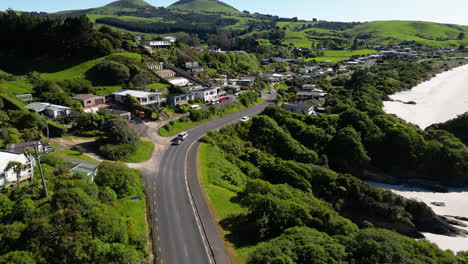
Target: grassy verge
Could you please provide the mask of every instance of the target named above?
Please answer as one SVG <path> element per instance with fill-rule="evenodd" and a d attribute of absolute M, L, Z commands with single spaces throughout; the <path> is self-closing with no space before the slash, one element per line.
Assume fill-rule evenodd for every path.
<path fill-rule="evenodd" d="M 88 162 L 96 162 L 98 161 L 84 154 L 79 154 L 81 153 L 77 151 L 72 149 L 64 149 L 62 150 L 58 150 L 54 152 L 53 151 L 54 155 L 58 156 L 62 158 L 66 158 Z"/>
<path fill-rule="evenodd" d="M 137 147 L 137 148 L 136 152 L 129 157 L 123 160 L 121 160 L 122 162 L 133 163 L 137 163 L 144 162 L 150 159 L 154 148 L 154 144 L 153 143 L 149 141 L 141 140 Z"/>
<path fill-rule="evenodd" d="M 232 216 L 247 213 L 247 210 L 236 203 L 232 202 L 232 198 L 236 196 L 238 191 L 242 190 L 243 186 L 235 186 L 223 179 L 227 172 L 228 173 L 241 181 L 247 177 L 233 164 L 226 160 L 224 154 L 220 151 L 208 144 L 202 143 L 199 150 L 199 172 L 200 182 L 203 189 L 209 206 L 213 216 L 218 224 L 218 230 L 224 237 L 223 242 L 228 255 L 231 259 L 231 263 L 236 264 L 245 263 L 248 255 L 255 249 L 256 245 L 237 247 L 225 238 L 230 235 L 230 231 L 223 229 L 222 222 Z"/>
<path fill-rule="evenodd" d="M 161 127 L 158 131 L 160 135 L 165 137 L 170 136 L 189 129 L 196 126 L 215 119 L 240 111 L 247 108 L 243 105 L 239 103 L 233 107 L 229 108 L 225 108 L 220 111 L 216 114 L 207 119 L 202 120 L 194 122 L 192 121 L 183 121 L 182 119 L 178 119 L 170 122 Z M 250 107 L 260 104 L 264 99 L 260 99 L 255 105 L 249 106 Z"/>

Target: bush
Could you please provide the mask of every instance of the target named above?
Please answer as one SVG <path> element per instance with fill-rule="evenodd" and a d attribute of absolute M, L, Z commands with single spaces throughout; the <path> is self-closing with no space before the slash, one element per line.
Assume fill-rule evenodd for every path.
<path fill-rule="evenodd" d="M 136 145 L 134 144 L 120 144 L 116 145 L 112 144 L 106 144 L 99 147 L 99 154 L 106 158 L 106 159 L 113 160 L 121 160 L 126 158 L 132 154 L 135 153 L 136 149 Z"/>
<path fill-rule="evenodd" d="M 120 198 L 131 195 L 136 194 L 135 189 L 139 182 L 140 172 L 136 170 L 128 168 L 125 164 L 121 163 L 114 163 L 105 161 L 100 164 L 99 168 L 98 173 L 95 179 L 95 183 L 99 186 L 104 187 L 106 186 L 111 188 L 117 195 Z M 112 196 L 108 191 L 107 196 Z"/>
<path fill-rule="evenodd" d="M 49 131 L 49 136 L 52 137 L 60 137 L 67 132 L 67 128 L 63 125 L 59 123 L 52 120 L 48 120 L 47 123 L 48 123 Z"/>
<path fill-rule="evenodd" d="M 111 85 L 114 84 L 120 84 L 126 82 L 130 77 L 130 72 L 129 68 L 125 65 L 118 62 L 107 60 L 103 61 L 94 67 L 96 68 L 94 69 L 98 79 L 105 84 Z"/>
<path fill-rule="evenodd" d="M 244 106 L 249 106 L 258 102 L 259 98 L 259 97 L 258 93 L 252 92 L 247 92 L 239 95 L 239 98 L 241 102 Z"/>
<path fill-rule="evenodd" d="M 110 202 L 117 200 L 117 195 L 113 189 L 107 186 L 105 186 L 99 188 L 99 199 L 103 202 L 105 203 Z"/>

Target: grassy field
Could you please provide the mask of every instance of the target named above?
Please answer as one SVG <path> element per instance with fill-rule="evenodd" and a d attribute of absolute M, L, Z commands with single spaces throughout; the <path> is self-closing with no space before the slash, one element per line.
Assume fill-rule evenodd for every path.
<path fill-rule="evenodd" d="M 133 163 L 138 163 L 148 161 L 151 157 L 152 153 L 154 149 L 154 145 L 153 143 L 149 141 L 141 140 L 137 147 L 137 149 L 136 153 L 127 158 L 128 159 L 121 160 L 122 162 Z"/>
<path fill-rule="evenodd" d="M 148 90 L 149 89 L 159 89 L 169 87 L 169 85 L 161 83 L 154 83 L 146 86 Z"/>
<path fill-rule="evenodd" d="M 29 80 L 16 80 L 12 81 L 0 80 L 0 86 L 7 88 L 10 92 L 16 95 L 20 94 L 31 93 L 33 92 L 33 86 Z"/>
<path fill-rule="evenodd" d="M 306 61 L 310 61 L 314 60 L 318 62 L 325 62 L 336 63 L 349 59 L 353 56 L 360 56 L 372 54 L 377 53 L 377 51 L 375 50 L 367 49 L 363 49 L 361 50 L 354 50 L 356 51 L 348 50 L 328 50 L 324 51 L 324 56 L 315 58 L 305 58 Z"/>
<path fill-rule="evenodd" d="M 62 158 L 66 158 L 88 162 L 96 162 L 98 161 L 84 154 L 80 154 L 78 151 L 71 149 L 64 149 L 62 150 L 58 150 L 52 153 L 55 155 Z"/>
<path fill-rule="evenodd" d="M 160 128 L 158 132 L 162 136 L 167 137 L 189 129 L 196 126 L 201 124 L 218 118 L 223 116 L 237 112 L 246 108 L 246 107 L 239 103 L 235 106 L 231 108 L 224 108 L 223 111 L 219 111 L 217 115 L 214 115 L 207 119 L 195 122 L 189 121 L 184 122 L 179 119 L 170 122 L 170 123 L 166 124 Z M 262 102 L 264 100 L 259 100 L 258 104 Z"/>
<path fill-rule="evenodd" d="M 59 80 L 82 79 L 86 79 L 86 73 L 92 68 L 108 56 L 103 57 L 88 61 L 85 62 L 65 70 L 53 73 L 45 73 L 41 74 L 41 78 L 48 80 Z M 111 55 L 116 55 L 125 56 L 133 59 L 136 61 L 141 61 L 142 57 L 141 54 L 140 54 L 126 52 L 122 53 L 115 53 Z"/>
<path fill-rule="evenodd" d="M 236 166 L 227 160 L 222 152 L 208 144 L 204 143 L 200 145 L 199 154 L 199 164 L 201 184 L 206 195 L 210 209 L 214 215 L 215 219 L 218 223 L 231 216 L 246 213 L 246 209 L 239 206 L 239 204 L 232 202 L 232 198 L 236 196 L 238 192 L 242 190 L 242 187 L 233 185 L 224 179 L 224 175 L 228 174 L 242 182 L 247 178 Z M 233 244 L 225 240 L 224 243 L 232 263 L 236 264 L 245 263 L 248 254 L 254 250 L 256 246 L 248 246 L 236 248 Z M 224 230 L 220 225 L 219 228 L 225 235 L 229 235 L 230 231 Z"/>
<path fill-rule="evenodd" d="M 113 207 L 127 224 L 128 229 L 130 237 L 140 240 L 147 240 L 147 233 L 146 210 L 146 206 L 144 193 L 142 192 L 139 196 L 142 198 L 135 200 L 130 200 L 130 197 L 124 198 L 116 201 L 112 203 Z"/>

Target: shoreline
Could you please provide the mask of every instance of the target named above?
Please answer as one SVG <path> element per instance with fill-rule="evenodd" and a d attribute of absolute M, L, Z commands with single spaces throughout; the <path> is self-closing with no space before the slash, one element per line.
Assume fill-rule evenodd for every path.
<path fill-rule="evenodd" d="M 424 129 L 433 124 L 438 123 L 442 123 L 454 118 L 461 114 L 468 112 L 468 65 L 464 65 L 438 74 L 434 77 L 414 87 L 410 90 L 399 92 L 389 96 L 393 101 L 383 101 L 384 106 L 383 109 L 387 114 L 394 114 L 408 122 L 415 124 Z M 417 104 L 406 104 L 401 102 L 410 102 L 411 100 Z"/>
<path fill-rule="evenodd" d="M 424 188 L 407 185 L 397 185 L 387 184 L 370 181 L 365 182 L 373 187 L 388 190 L 409 199 L 415 199 L 428 205 L 437 215 L 446 216 L 451 216 L 468 217 L 468 196 L 468 186 L 461 188 L 449 188 L 447 193 L 435 192 Z M 468 251 L 468 237 L 453 237 L 429 233 L 424 232 L 423 234 L 427 240 L 438 245 L 442 249 L 447 250 L 449 249 L 455 252 L 464 251 Z M 456 226 L 457 228 L 468 231 L 468 221 L 459 221 L 460 222 L 467 225 L 466 227 Z M 438 206 L 431 203 L 443 202 L 446 206 Z"/>

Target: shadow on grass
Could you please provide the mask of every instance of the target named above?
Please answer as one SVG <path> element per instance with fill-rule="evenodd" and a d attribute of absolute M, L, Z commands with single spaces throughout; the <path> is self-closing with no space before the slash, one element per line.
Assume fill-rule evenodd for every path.
<path fill-rule="evenodd" d="M 239 215 L 231 216 L 227 218 L 220 221 L 220 224 L 223 229 L 230 232 L 225 237 L 225 239 L 233 244 L 236 248 L 252 246 L 260 242 L 260 239 L 257 234 L 257 229 L 255 226 L 255 222 L 251 220 L 248 216 L 244 214 Z"/>

